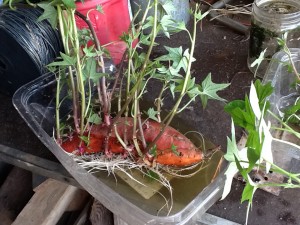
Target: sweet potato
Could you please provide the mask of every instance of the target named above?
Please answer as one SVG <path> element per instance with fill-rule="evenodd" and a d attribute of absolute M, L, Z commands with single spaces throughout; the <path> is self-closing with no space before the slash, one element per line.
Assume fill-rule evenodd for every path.
<path fill-rule="evenodd" d="M 155 158 L 156 162 L 163 165 L 180 166 L 186 166 L 194 164 L 201 161 L 203 157 L 201 150 L 197 149 L 191 141 L 182 134 L 173 128 L 168 126 L 163 134 L 156 143 L 156 154 Z M 96 125 L 91 128 L 89 135 L 89 143 L 87 144 L 76 135 L 71 139 L 65 140 L 62 144 L 62 148 L 68 152 L 74 152 L 75 149 L 80 153 L 88 153 L 86 154 L 101 152 L 104 150 L 104 141 L 107 136 L 108 128 L 103 125 Z M 156 137 L 160 131 L 161 127 L 159 123 L 149 120 L 143 128 L 144 136 L 147 143 L 152 142 Z M 133 118 L 120 118 L 116 125 L 119 136 L 123 138 L 126 130 L 127 133 L 127 137 L 132 137 L 133 129 Z M 127 152 L 118 141 L 114 132 L 112 131 L 111 135 L 108 141 L 108 148 L 112 154 L 121 154 Z M 140 139 L 139 134 L 136 138 Z"/>

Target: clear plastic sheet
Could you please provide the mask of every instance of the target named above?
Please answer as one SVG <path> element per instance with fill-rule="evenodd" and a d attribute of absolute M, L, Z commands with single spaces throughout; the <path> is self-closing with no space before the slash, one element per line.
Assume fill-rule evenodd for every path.
<path fill-rule="evenodd" d="M 297 90 L 292 84 L 295 83 L 295 75 L 289 72 L 288 69 L 287 64 L 289 64 L 289 59 L 286 53 L 281 51 L 275 54 L 272 59 L 266 73 L 263 81 L 264 83 L 271 82 L 271 84 L 274 88 L 274 93 L 269 97 L 270 105 L 270 110 L 278 116 L 281 117 L 283 116 L 283 110 L 294 103 L 296 98 L 300 96 Z M 300 151 L 296 148 L 290 145 L 284 143 L 274 142 L 272 147 L 274 156 L 275 163 L 285 169 L 289 171 L 293 168 L 293 172 L 298 172 L 300 172 L 299 166 L 300 158 Z M 300 49 L 296 48 L 290 49 L 292 58 L 296 67 L 299 72 L 300 70 Z M 271 121 L 274 126 L 280 126 L 280 123 L 269 115 L 266 119 Z M 273 135 L 277 136 L 279 132 L 274 132 Z M 283 138 L 281 135 L 277 138 Z M 295 171 L 295 168 L 299 170 Z"/>

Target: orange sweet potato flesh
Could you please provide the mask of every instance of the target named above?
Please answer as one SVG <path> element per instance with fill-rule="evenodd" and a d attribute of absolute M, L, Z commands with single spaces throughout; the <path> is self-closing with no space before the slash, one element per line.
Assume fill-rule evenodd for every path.
<path fill-rule="evenodd" d="M 158 164 L 165 165 L 176 166 L 180 167 L 187 166 L 200 162 L 203 158 L 203 154 L 201 150 L 196 147 L 189 139 L 172 127 L 168 126 L 163 134 L 156 143 L 156 155 L 155 159 Z M 104 142 L 108 129 L 105 125 L 94 125 L 91 130 L 89 135 L 90 135 L 88 147 L 77 135 L 74 135 L 72 139 L 68 139 L 63 142 L 61 146 L 66 152 L 74 152 L 74 150 L 81 150 L 78 152 L 90 154 L 104 151 Z M 148 120 L 146 126 L 143 127 L 144 136 L 147 143 L 152 142 L 156 137 L 160 131 L 161 127 L 159 123 L 151 120 Z M 127 134 L 127 137 L 132 137 L 133 127 L 133 118 L 121 118 L 117 121 L 116 125 L 119 136 L 123 138 L 126 130 Z M 112 132 L 108 142 L 108 148 L 111 153 L 116 154 L 124 154 L 126 151 L 118 141 L 114 132 Z M 139 134 L 136 138 L 140 139 Z"/>

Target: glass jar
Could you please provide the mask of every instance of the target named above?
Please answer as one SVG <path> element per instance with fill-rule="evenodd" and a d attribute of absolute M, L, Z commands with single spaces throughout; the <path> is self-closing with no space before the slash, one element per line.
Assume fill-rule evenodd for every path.
<path fill-rule="evenodd" d="M 287 37 L 286 41 L 289 48 L 300 48 L 300 0 L 255 0 L 252 7 L 252 14 L 250 34 L 248 58 L 248 68 L 259 77 L 263 78 L 269 63 L 273 55 L 277 52 L 281 50 L 279 44 L 278 46 L 277 38 L 283 38 L 284 33 L 287 33 Z M 258 68 L 250 66 L 260 55 L 266 48 L 264 59 Z"/>

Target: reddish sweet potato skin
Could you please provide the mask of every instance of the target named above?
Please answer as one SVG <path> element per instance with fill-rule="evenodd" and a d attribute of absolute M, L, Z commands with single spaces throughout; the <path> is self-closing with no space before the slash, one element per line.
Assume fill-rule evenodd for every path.
<path fill-rule="evenodd" d="M 199 162 L 204 158 L 201 150 L 195 147 L 195 145 L 187 138 L 182 134 L 173 128 L 168 126 L 163 134 L 156 143 L 156 155 L 155 159 L 157 163 L 164 165 L 177 166 L 188 166 Z M 89 134 L 90 135 L 88 147 L 76 134 L 72 139 L 68 139 L 62 143 L 61 147 L 68 152 L 73 152 L 77 149 L 77 152 L 90 154 L 104 151 L 104 141 L 108 131 L 107 127 L 103 125 L 93 125 Z M 117 130 L 120 137 L 124 137 L 125 132 L 126 130 L 128 138 L 132 136 L 133 128 L 133 118 L 120 118 L 116 124 Z M 156 137 L 160 131 L 161 128 L 159 123 L 154 121 L 148 121 L 146 126 L 143 129 L 145 139 L 147 143 L 152 142 Z M 108 148 L 111 153 L 116 154 L 120 154 L 125 153 L 125 150 L 118 141 L 114 132 L 112 132 L 108 142 Z M 176 148 L 176 151 L 172 150 L 172 146 Z M 139 135 L 136 136 L 139 140 Z"/>

